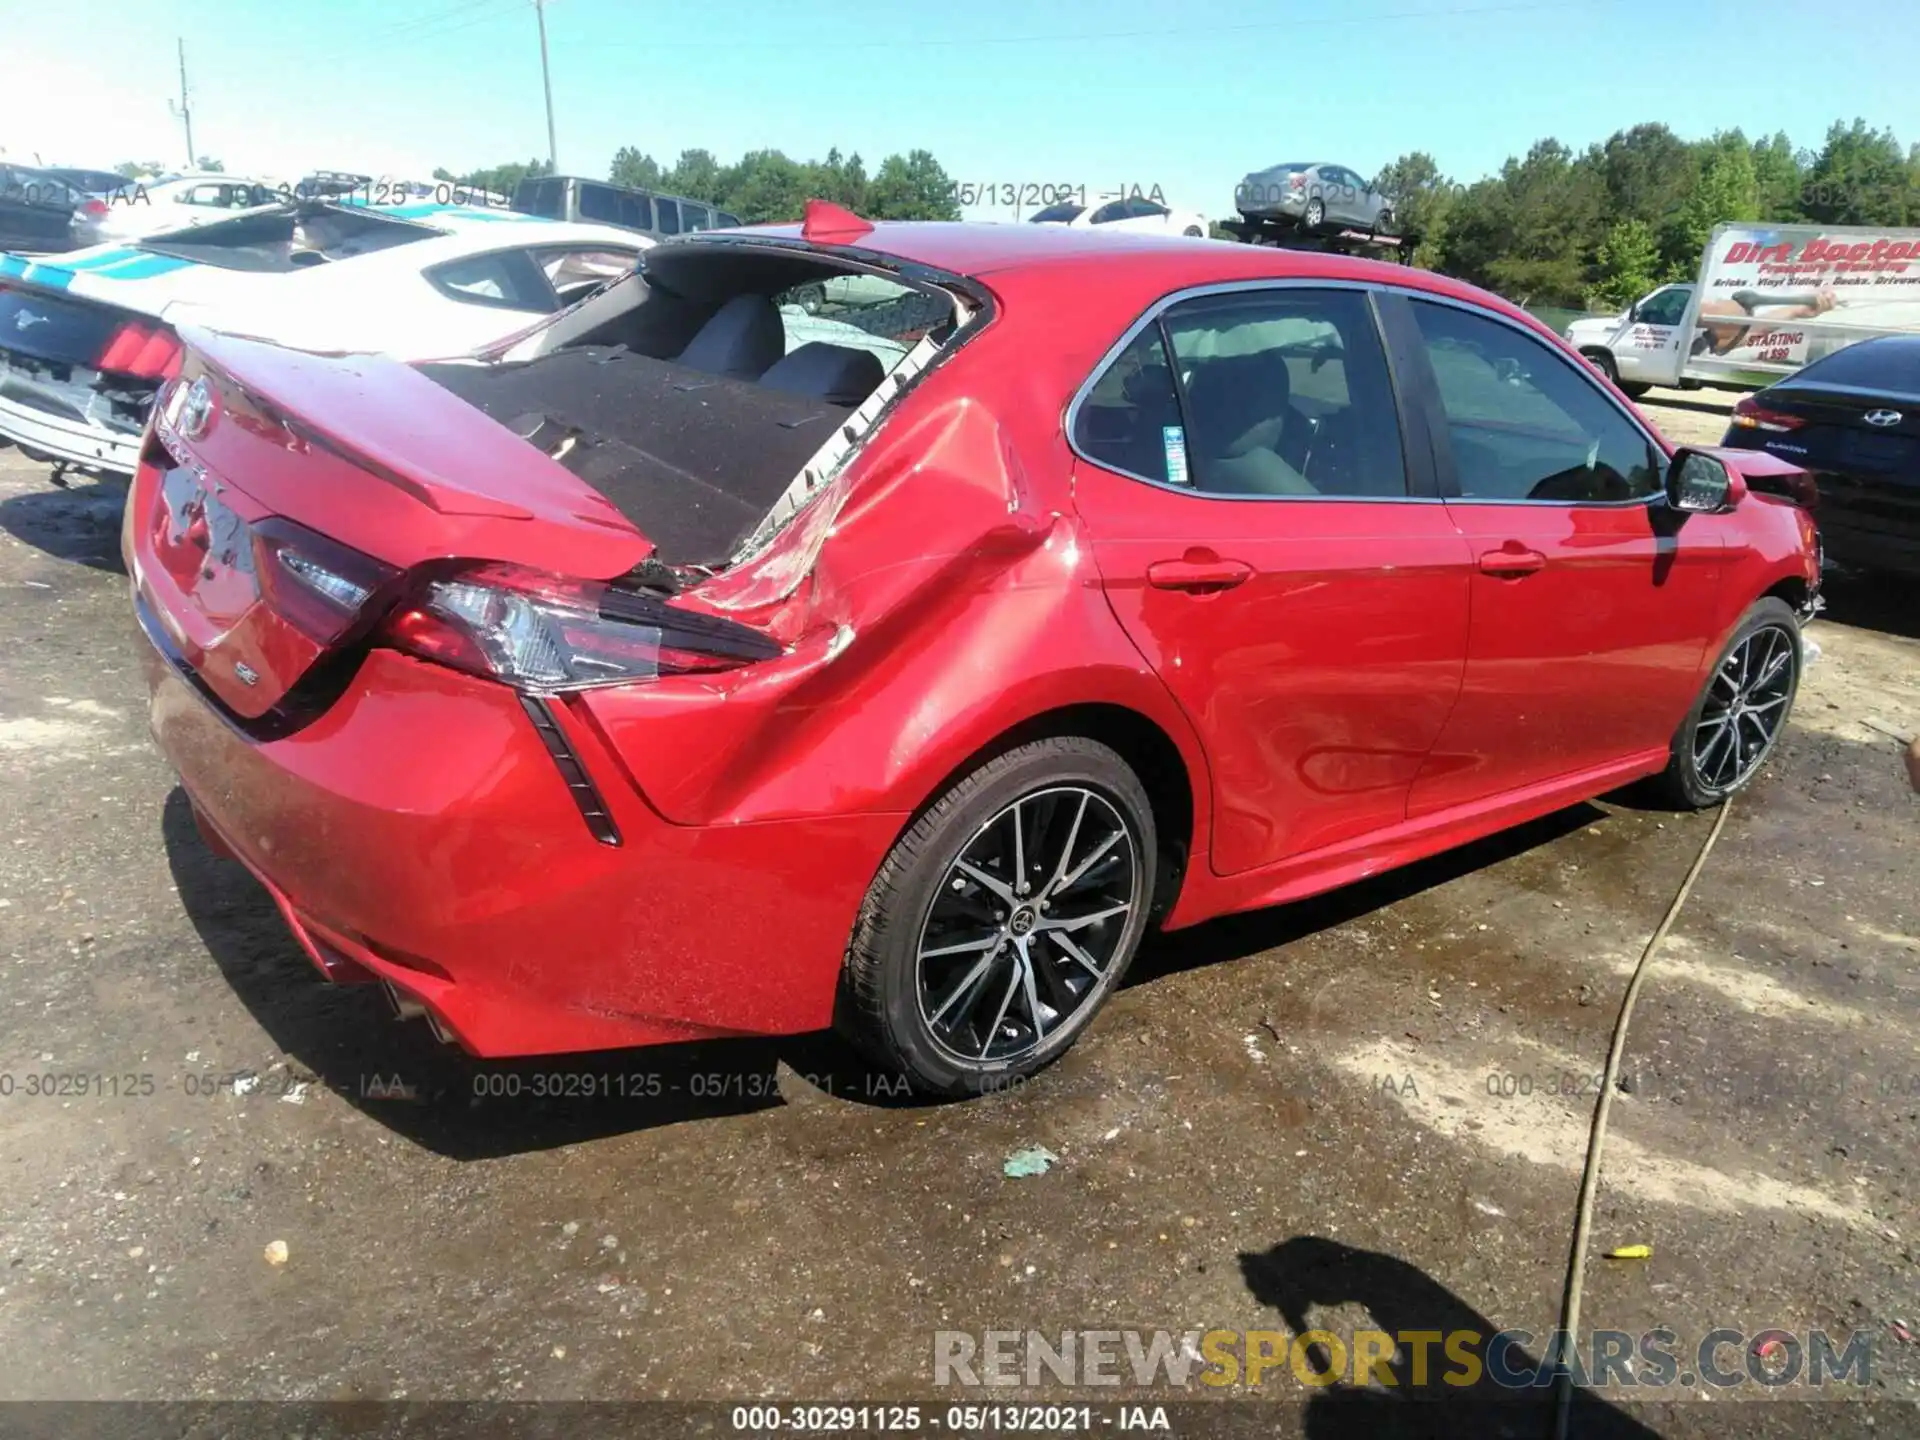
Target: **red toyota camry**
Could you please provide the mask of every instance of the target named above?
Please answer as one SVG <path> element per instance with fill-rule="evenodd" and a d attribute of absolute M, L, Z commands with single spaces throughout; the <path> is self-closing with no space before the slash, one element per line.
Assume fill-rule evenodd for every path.
<path fill-rule="evenodd" d="M 1415 269 L 1250 246 L 990 224 L 875 224 L 816 203 L 805 225 L 707 234 L 657 246 L 633 275 L 540 321 L 490 355 L 413 366 L 188 331 L 186 364 L 157 404 L 128 508 L 123 548 L 151 654 L 152 722 L 210 841 L 256 873 L 321 971 L 338 982 L 377 982 L 469 1052 L 493 1057 L 842 1026 L 871 1054 L 931 1092 L 969 1093 L 1046 1065 L 1086 1030 L 1146 932 L 1320 892 L 1650 775 L 1686 805 L 1712 804 L 1750 781 L 1788 720 L 1820 580 L 1817 536 L 1790 467 L 1758 452 L 1674 451 L 1616 391 L 1540 325 L 1496 297 Z"/>

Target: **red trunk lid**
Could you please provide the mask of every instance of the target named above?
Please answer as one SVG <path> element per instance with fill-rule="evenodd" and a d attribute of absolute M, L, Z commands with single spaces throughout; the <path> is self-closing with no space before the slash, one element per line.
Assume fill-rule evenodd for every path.
<path fill-rule="evenodd" d="M 504 427 L 403 363 L 366 355 L 324 356 L 188 329 L 186 364 L 154 410 L 153 435 L 129 496 L 124 544 L 138 595 L 208 687 L 236 713 L 251 718 L 270 712 L 328 648 L 274 604 L 258 570 L 255 543 L 277 516 L 321 538 L 306 558 L 328 558 L 328 541 L 380 563 L 387 577 L 362 608 L 381 609 L 414 567 L 445 560 L 503 561 L 580 579 L 605 580 L 625 574 L 652 552 L 651 542 L 597 491 Z"/>

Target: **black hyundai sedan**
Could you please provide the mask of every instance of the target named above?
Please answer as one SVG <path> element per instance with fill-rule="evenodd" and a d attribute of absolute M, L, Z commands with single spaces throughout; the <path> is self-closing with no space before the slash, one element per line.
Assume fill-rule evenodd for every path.
<path fill-rule="evenodd" d="M 1856 568 L 1920 574 L 1920 334 L 1881 336 L 1849 345 L 1802 368 L 1794 374 L 1737 403 L 1723 445 L 1765 451 L 1811 472 L 1817 492 L 1816 512 L 1828 559 Z"/>

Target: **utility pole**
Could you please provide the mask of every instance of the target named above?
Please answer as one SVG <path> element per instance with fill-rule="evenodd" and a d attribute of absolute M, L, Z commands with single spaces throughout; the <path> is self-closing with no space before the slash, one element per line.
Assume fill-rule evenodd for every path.
<path fill-rule="evenodd" d="M 549 142 L 549 159 L 550 171 L 557 172 L 557 150 L 546 30 L 544 22 L 544 0 L 533 0 L 539 30 L 543 81 Z"/>
<path fill-rule="evenodd" d="M 178 40 L 180 96 L 177 106 L 169 105 L 183 122 L 187 152 L 187 162 L 186 169 L 190 172 L 197 168 L 198 158 L 193 146 L 186 69 L 184 54 L 184 37 Z"/>

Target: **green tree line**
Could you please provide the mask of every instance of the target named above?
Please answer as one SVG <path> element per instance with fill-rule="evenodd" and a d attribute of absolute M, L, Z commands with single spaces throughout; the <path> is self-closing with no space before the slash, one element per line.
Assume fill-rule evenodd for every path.
<path fill-rule="evenodd" d="M 1858 120 L 1833 124 L 1818 150 L 1796 149 L 1784 133 L 1751 140 L 1738 128 L 1689 142 L 1660 123 L 1636 124 L 1577 154 L 1557 139 L 1541 139 L 1494 174 L 1463 185 L 1447 177 L 1425 151 L 1403 155 L 1380 171 L 1375 187 L 1393 196 L 1401 225 L 1417 241 L 1413 262 L 1491 289 L 1525 305 L 1617 309 L 1658 284 L 1694 276 L 1712 226 L 1727 221 L 1806 222 L 1836 226 L 1920 226 L 1920 144 L 1904 151 L 1893 133 Z"/>
<path fill-rule="evenodd" d="M 708 149 L 687 149 L 668 167 L 649 155 L 627 145 L 616 152 L 607 177 L 613 183 L 677 195 L 709 203 L 749 224 L 799 220 L 808 199 L 828 199 L 875 220 L 956 220 L 961 217 L 954 186 L 934 155 L 922 148 L 887 156 L 870 175 L 859 153 L 844 157 L 836 147 L 822 160 L 798 161 L 775 149 L 751 151 L 732 164 L 722 164 Z M 520 180 L 552 173 L 547 162 L 535 160 L 497 165 L 458 176 L 441 168 L 433 177 L 509 196 Z"/>

